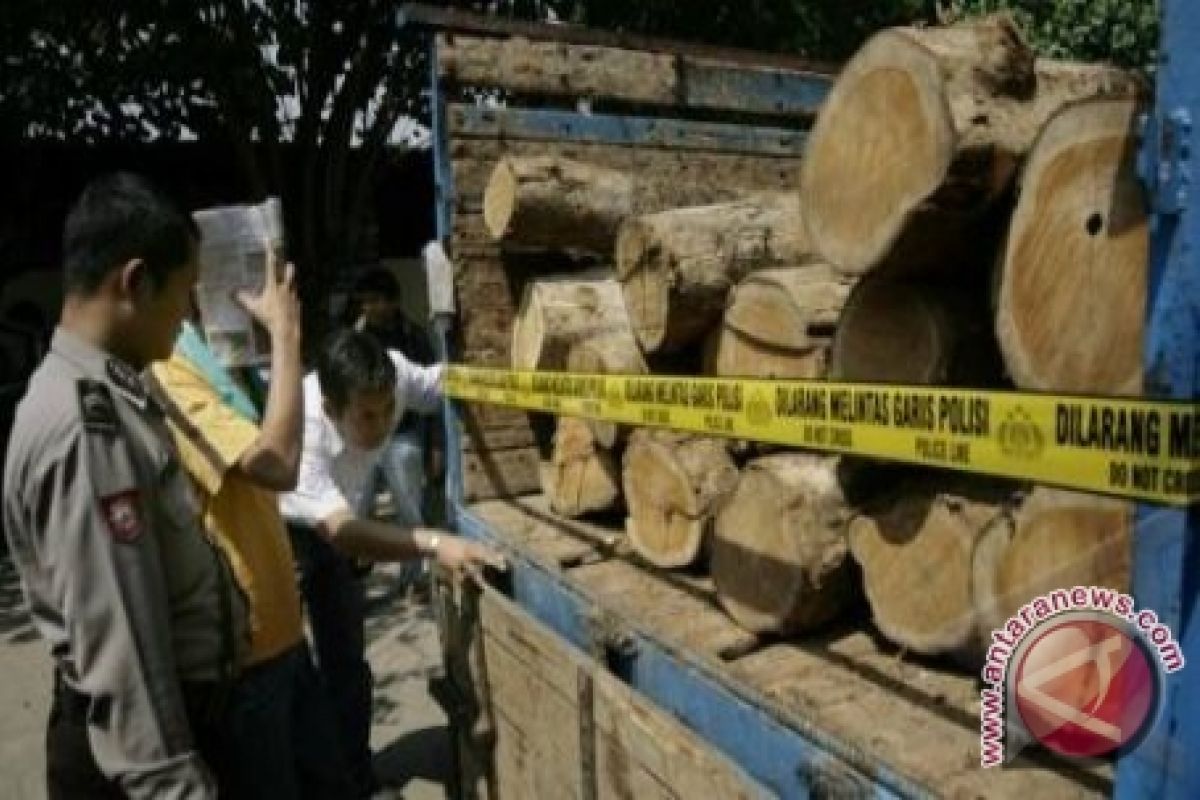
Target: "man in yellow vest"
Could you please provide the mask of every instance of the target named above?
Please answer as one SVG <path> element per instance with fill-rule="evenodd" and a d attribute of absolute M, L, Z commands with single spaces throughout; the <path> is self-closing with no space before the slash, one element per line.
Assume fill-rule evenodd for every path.
<path fill-rule="evenodd" d="M 293 554 L 275 494 L 295 487 L 300 462 L 303 415 L 301 383 L 300 312 L 290 264 L 281 276 L 270 258 L 264 288 L 257 296 L 242 294 L 238 299 L 271 336 L 272 378 L 260 424 L 256 407 L 213 356 L 195 329 L 186 325 L 169 360 L 154 365 L 151 383 L 167 410 L 169 423 L 185 468 L 198 492 L 206 531 L 227 556 L 249 608 L 249 654 L 225 701 L 226 729 L 231 732 L 223 754 L 231 785 L 221 787 L 222 796 L 256 798 L 342 797 L 350 794 L 340 753 L 333 713 L 305 643 Z"/>

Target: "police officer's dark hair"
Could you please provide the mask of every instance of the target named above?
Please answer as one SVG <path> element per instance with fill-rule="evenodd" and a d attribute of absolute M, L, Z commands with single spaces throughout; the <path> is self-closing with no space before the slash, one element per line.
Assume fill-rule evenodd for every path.
<path fill-rule="evenodd" d="M 145 263 L 153 288 L 160 289 L 171 272 L 187 263 L 200 237 L 199 231 L 193 219 L 182 211 L 164 194 L 142 177 L 124 171 L 97 178 L 86 186 L 66 219 L 63 238 L 64 275 L 66 292 L 87 296 L 95 292 L 109 272 L 134 259 L 140 259 Z"/>
<path fill-rule="evenodd" d="M 355 284 L 354 291 L 356 295 L 371 294 L 379 295 L 393 300 L 399 297 L 400 291 L 399 283 L 394 275 L 389 270 L 382 268 L 373 268 L 362 275 Z"/>
<path fill-rule="evenodd" d="M 397 374 L 395 365 L 382 343 L 372 334 L 351 329 L 340 329 L 326 339 L 318 358 L 317 373 L 319 384 L 323 397 L 339 412 L 344 409 L 353 394 L 365 391 L 372 392 L 392 389 L 396 385 Z"/>

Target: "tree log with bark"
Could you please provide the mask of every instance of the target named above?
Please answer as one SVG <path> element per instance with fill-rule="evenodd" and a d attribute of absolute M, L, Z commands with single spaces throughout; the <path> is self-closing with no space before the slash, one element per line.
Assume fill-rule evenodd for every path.
<path fill-rule="evenodd" d="M 726 443 L 720 440 L 667 431 L 638 430 L 632 435 L 624 456 L 622 476 L 628 514 L 626 531 L 636 552 L 654 565 L 667 568 L 685 567 L 695 562 L 704 550 L 719 503 L 736 485 L 738 470 L 728 453 Z"/>
<path fill-rule="evenodd" d="M 763 457 L 750 463 L 742 473 L 736 489 L 717 516 L 712 546 L 711 572 L 721 603 L 734 620 L 751 632 L 789 634 L 810 630 L 834 619 L 854 597 L 846 534 L 851 512 L 839 484 L 836 458 L 793 453 Z"/>

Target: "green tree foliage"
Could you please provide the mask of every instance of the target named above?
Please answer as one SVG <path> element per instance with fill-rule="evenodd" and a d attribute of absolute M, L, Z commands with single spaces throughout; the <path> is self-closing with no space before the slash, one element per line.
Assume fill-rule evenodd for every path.
<path fill-rule="evenodd" d="M 549 4 L 565 19 L 597 27 L 731 46 L 795 54 L 821 60 L 844 60 L 872 33 L 884 27 L 915 22 L 933 22 L 937 6 L 927 0 L 841 0 L 837 3 L 817 0 L 695 0 L 688 2 L 664 0 L 559 0 Z"/>
<path fill-rule="evenodd" d="M 0 22 L 0 45 L 4 68 L 0 75 L 0 133 L 9 139 L 34 138 L 89 142 L 177 140 L 188 136 L 231 143 L 254 193 L 283 195 L 293 257 L 299 262 L 302 293 L 313 300 L 352 256 L 377 169 L 399 118 L 427 116 L 428 54 L 416 32 L 401 30 L 396 23 L 398 4 L 390 0 L 124 0 L 120 3 L 83 3 L 72 0 L 8 0 Z M 505 13 L 533 12 L 535 4 L 515 0 L 504 5 Z M 447 0 L 439 4 L 486 11 L 482 2 Z M 280 146 L 285 141 L 294 148 L 286 174 Z"/>
<path fill-rule="evenodd" d="M 1155 0 L 953 0 L 945 4 L 948 17 L 956 17 L 1004 11 L 1011 12 L 1026 32 L 1031 44 L 1044 56 L 1086 61 L 1104 61 L 1131 68 L 1151 68 L 1156 60 L 1159 31 L 1159 3 Z"/>

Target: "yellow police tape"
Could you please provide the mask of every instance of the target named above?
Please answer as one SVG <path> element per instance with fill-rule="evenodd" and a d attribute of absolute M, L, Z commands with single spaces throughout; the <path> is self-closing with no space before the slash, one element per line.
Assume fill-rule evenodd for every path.
<path fill-rule="evenodd" d="M 458 399 L 648 427 L 658 427 L 996 475 L 1100 493 L 1186 506 L 1200 498 L 1200 407 L 1197 403 L 828 382 L 644 376 L 608 376 L 553 372 L 526 372 L 451 365 L 446 376 L 446 393 Z"/>

